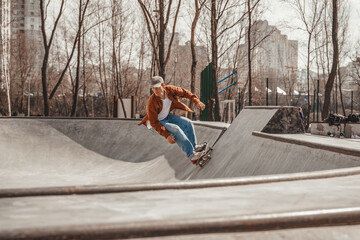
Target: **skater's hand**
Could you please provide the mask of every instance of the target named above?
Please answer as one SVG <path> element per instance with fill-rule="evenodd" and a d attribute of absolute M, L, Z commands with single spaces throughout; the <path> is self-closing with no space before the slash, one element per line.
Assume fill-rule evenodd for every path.
<path fill-rule="evenodd" d="M 205 104 L 200 101 L 198 104 L 195 105 L 200 109 L 203 110 L 205 109 Z"/>
<path fill-rule="evenodd" d="M 167 141 L 171 144 L 172 144 L 176 143 L 175 138 L 172 136 L 170 134 L 167 138 Z"/>

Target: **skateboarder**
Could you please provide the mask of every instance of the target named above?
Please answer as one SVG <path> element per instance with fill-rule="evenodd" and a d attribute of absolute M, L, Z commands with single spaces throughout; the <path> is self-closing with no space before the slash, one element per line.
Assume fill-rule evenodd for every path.
<path fill-rule="evenodd" d="M 177 143 L 192 163 L 196 163 L 203 153 L 204 145 L 197 145 L 197 142 L 194 127 L 191 121 L 184 117 L 171 114 L 169 113 L 174 109 L 181 109 L 189 112 L 193 112 L 192 110 L 179 100 L 179 98 L 186 98 L 191 100 L 199 109 L 204 110 L 205 106 L 196 95 L 183 88 L 164 84 L 163 78 L 160 76 L 154 76 L 151 80 L 151 87 L 154 93 L 150 97 L 147 104 L 147 114 L 139 124 L 139 125 L 143 124 L 150 129 L 153 128 L 171 144 Z"/>

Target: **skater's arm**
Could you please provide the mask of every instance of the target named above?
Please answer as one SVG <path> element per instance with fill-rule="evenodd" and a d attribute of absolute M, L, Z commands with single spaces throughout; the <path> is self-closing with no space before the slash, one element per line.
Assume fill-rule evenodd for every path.
<path fill-rule="evenodd" d="M 181 98 L 185 98 L 189 99 L 196 105 L 200 102 L 201 102 L 199 98 L 194 94 L 188 90 L 185 89 L 181 87 L 171 86 L 171 90 L 173 91 L 175 95 Z"/>

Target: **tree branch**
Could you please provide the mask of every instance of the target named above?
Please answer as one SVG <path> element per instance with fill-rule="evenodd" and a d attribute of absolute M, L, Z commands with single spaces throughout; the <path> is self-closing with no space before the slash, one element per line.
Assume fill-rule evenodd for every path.
<path fill-rule="evenodd" d="M 177 20 L 180 7 L 181 3 L 181 0 L 179 0 L 178 7 L 177 5 L 177 10 L 176 12 L 173 26 L 171 39 L 169 44 L 168 49 L 167 56 L 164 62 L 165 67 L 168 61 L 170 56 L 171 48 L 175 33 L 175 29 Z"/>

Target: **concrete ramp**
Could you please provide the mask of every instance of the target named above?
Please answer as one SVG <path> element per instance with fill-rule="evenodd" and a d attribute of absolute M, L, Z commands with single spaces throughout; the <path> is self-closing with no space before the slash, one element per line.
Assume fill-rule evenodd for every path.
<path fill-rule="evenodd" d="M 213 158 L 206 167 L 192 176 L 192 179 L 218 178 L 278 174 L 327 170 L 360 166 L 360 160 L 359 156 L 342 154 L 337 152 L 316 148 L 312 148 L 303 143 L 302 145 L 284 141 L 278 141 L 268 138 L 264 138 L 253 135 L 253 132 L 260 132 L 262 131 L 271 132 L 271 128 L 276 132 L 281 132 L 278 126 L 283 124 L 285 134 L 287 129 L 293 132 L 300 132 L 294 129 L 295 122 L 299 119 L 296 114 L 297 108 L 287 107 L 252 107 L 248 107 L 241 112 L 221 138 L 216 145 L 212 155 Z M 323 141 L 329 138 L 319 138 L 315 137 L 316 141 Z M 297 134 L 299 139 L 303 139 L 305 134 Z M 281 136 L 284 134 L 273 133 L 274 136 Z M 346 139 L 340 143 L 346 145 Z M 291 110 L 294 114 L 287 114 Z M 292 138 L 297 138 L 295 133 Z M 310 139 L 314 136 L 306 136 Z"/>
<path fill-rule="evenodd" d="M 123 238 L 172 239 L 273 239 L 286 238 L 303 239 L 306 231 L 308 239 L 352 239 L 359 234 L 360 225 L 360 153 L 359 142 L 301 134 L 290 134 L 300 132 L 296 108 L 270 108 L 245 108 L 225 132 L 222 127 L 200 125 L 196 122 L 196 130 L 199 142 L 207 141 L 214 146 L 213 159 L 203 168 L 192 166 L 177 145 L 170 145 L 159 135 L 137 125 L 137 121 L 100 119 L 0 118 L 0 239 L 119 239 Z M 185 179 L 201 179 L 191 181 Z"/>
<path fill-rule="evenodd" d="M 163 182 L 176 181 L 187 178 L 193 167 L 181 150 L 175 145 L 169 145 L 163 137 L 148 130 L 143 126 L 137 126 L 138 121 L 126 120 L 90 119 L 51 119 L 5 118 L 0 120 L 0 189 L 45 187 L 135 183 Z M 207 141 L 213 144 L 222 132 L 224 128 L 208 127 L 196 124 L 196 130 L 198 134 L 198 141 Z"/>
<path fill-rule="evenodd" d="M 245 108 L 225 132 L 223 127 L 217 127 L 212 124 L 206 126 L 196 123 L 195 128 L 199 142 L 207 141 L 212 145 L 216 142 L 212 155 L 212 160 L 202 169 L 191 164 L 177 145 L 169 145 L 164 138 L 148 130 L 143 126 L 137 126 L 138 121 L 109 119 L 93 119 L 5 118 L 1 119 L 0 132 L 0 189 L 52 187 L 122 184 L 162 183 L 182 180 L 222 178 L 304 172 L 354 167 L 360 165 L 360 156 L 344 154 L 319 148 L 284 141 L 277 141 L 268 137 L 254 136 L 255 132 L 267 132 L 268 136 L 286 136 L 280 133 L 297 132 L 298 117 L 296 108 L 285 107 L 255 108 Z M 304 136 L 304 134 L 291 135 L 295 138 Z"/>

